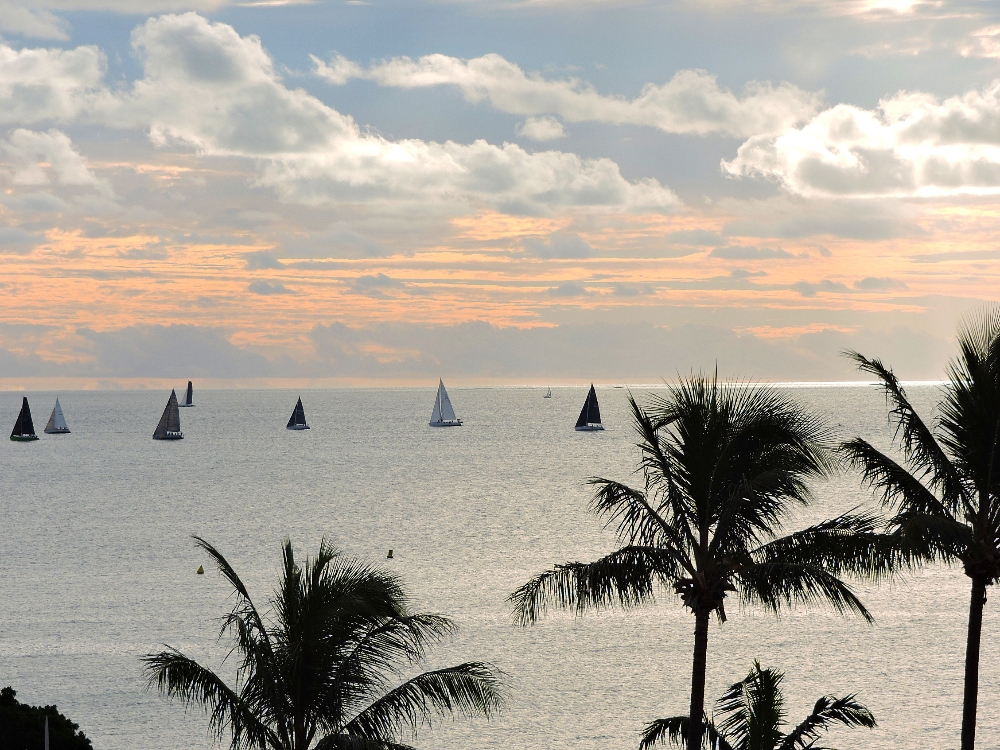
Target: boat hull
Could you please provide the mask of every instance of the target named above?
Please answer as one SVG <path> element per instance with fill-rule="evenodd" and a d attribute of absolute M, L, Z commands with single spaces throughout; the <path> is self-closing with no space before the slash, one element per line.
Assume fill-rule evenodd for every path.
<path fill-rule="evenodd" d="M 153 439 L 156 440 L 179 440 L 184 438 L 183 433 L 168 433 L 162 436 L 154 436 Z"/>
<path fill-rule="evenodd" d="M 446 421 L 442 420 L 429 422 L 429 425 L 433 427 L 453 427 L 462 426 L 462 420 L 458 419 L 454 420 L 450 420 Z"/>
<path fill-rule="evenodd" d="M 604 431 L 605 428 L 600 424 L 586 424 L 588 425 L 575 426 L 575 431 Z"/>
<path fill-rule="evenodd" d="M 35 435 L 23 435 L 15 436 L 11 435 L 10 440 L 17 442 L 27 442 L 34 441 L 40 439 Z"/>
<path fill-rule="evenodd" d="M 307 430 L 311 428 L 307 425 L 291 425 L 286 427 L 287 430 L 298 431 Z"/>
<path fill-rule="evenodd" d="M 70 434 L 71 431 L 67 428 L 61 429 L 46 429 L 43 431 L 47 434 Z"/>
<path fill-rule="evenodd" d="M 195 406 L 195 404 L 187 404 L 179 403 L 178 406 L 180 408 L 190 408 Z"/>

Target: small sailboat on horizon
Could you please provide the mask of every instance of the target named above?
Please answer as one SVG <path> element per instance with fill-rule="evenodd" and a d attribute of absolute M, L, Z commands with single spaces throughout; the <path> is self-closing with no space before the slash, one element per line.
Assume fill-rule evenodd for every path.
<path fill-rule="evenodd" d="M 439 385 L 431 418 L 429 425 L 433 427 L 439 427 L 462 426 L 462 420 L 457 418 L 446 389 L 441 378 Z"/>
<path fill-rule="evenodd" d="M 600 410 L 594 385 L 592 384 L 586 400 L 579 417 L 575 426 L 575 431 L 602 431 L 605 429 L 601 422 Z"/>
<path fill-rule="evenodd" d="M 175 391 L 172 389 L 169 399 L 158 424 L 153 434 L 153 440 L 176 440 L 183 439 L 183 434 L 180 429 L 178 402 Z"/>
<path fill-rule="evenodd" d="M 27 397 L 23 397 L 22 407 L 10 437 L 12 441 L 24 442 L 37 440 L 38 438 L 34 431 L 33 422 Z"/>
<path fill-rule="evenodd" d="M 72 431 L 70 431 L 64 417 L 58 397 L 57 396 L 55 404 L 47 424 L 44 429 L 45 434 L 68 434 Z"/>
<path fill-rule="evenodd" d="M 306 421 L 303 405 L 300 397 L 299 397 L 285 429 L 292 430 L 308 430 L 310 428 Z"/>
<path fill-rule="evenodd" d="M 548 399 L 552 398 L 552 394 L 551 387 L 548 387 L 546 394 L 542 397 Z"/>
<path fill-rule="evenodd" d="M 178 404 L 181 407 L 194 407 L 195 405 L 193 402 L 193 388 L 192 381 L 188 381 L 185 396 L 183 401 Z"/>

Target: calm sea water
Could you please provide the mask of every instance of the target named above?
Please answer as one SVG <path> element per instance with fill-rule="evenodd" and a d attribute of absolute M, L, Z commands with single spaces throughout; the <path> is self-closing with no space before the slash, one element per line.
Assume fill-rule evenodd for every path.
<path fill-rule="evenodd" d="M 87 392 L 59 394 L 72 434 L 21 445 L 0 439 L 0 685 L 14 685 L 21 701 L 57 705 L 106 750 L 211 748 L 203 713 L 145 691 L 138 657 L 167 643 L 216 666 L 224 652 L 214 642 L 228 589 L 192 543 L 191 534 L 202 535 L 224 551 L 263 604 L 276 581 L 281 539 L 289 535 L 301 555 L 314 550 L 324 535 L 348 552 L 380 562 L 394 548 L 390 565 L 408 584 L 417 608 L 451 615 L 462 626 L 458 636 L 431 654 L 430 667 L 474 659 L 492 661 L 510 676 L 509 708 L 499 721 L 446 721 L 418 734 L 417 745 L 448 750 L 491 748 L 602 750 L 637 747 L 637 733 L 649 719 L 686 711 L 694 620 L 672 599 L 642 610 L 575 617 L 561 612 L 526 630 L 511 625 L 506 595 L 532 575 L 559 561 L 592 559 L 611 549 L 612 539 L 586 511 L 590 474 L 629 480 L 636 461 L 624 389 L 599 389 L 606 433 L 576 433 L 572 428 L 586 390 L 558 387 L 547 401 L 540 389 L 451 389 L 453 404 L 466 423 L 461 429 L 428 428 L 434 389 L 302 391 L 311 431 L 295 433 L 283 429 L 298 394 L 286 391 L 196 391 L 197 408 L 181 410 L 183 442 L 154 442 L 150 437 L 168 394 L 157 392 Z M 862 592 L 877 621 L 874 628 L 819 607 L 773 616 L 734 608 L 727 623 L 710 628 L 709 696 L 745 675 L 753 659 L 786 671 L 791 721 L 803 718 L 819 695 L 855 693 L 878 715 L 878 730 L 835 731 L 829 741 L 840 748 L 957 748 L 969 587 L 960 571 L 932 568 L 894 585 Z M 886 446 L 889 439 L 883 399 L 870 387 L 795 388 L 792 394 L 828 417 L 847 436 L 858 433 Z M 991 600 L 984 623 L 979 740 L 983 748 L 1000 747 L 1000 608 Z M 871 501 L 847 474 L 816 487 L 816 503 L 796 521 L 804 524 Z M 55 394 L 29 394 L 37 428 L 45 424 Z M 22 395 L 0 393 L 0 420 L 13 425 Z M 925 385 L 910 392 L 928 413 L 936 391 Z"/>

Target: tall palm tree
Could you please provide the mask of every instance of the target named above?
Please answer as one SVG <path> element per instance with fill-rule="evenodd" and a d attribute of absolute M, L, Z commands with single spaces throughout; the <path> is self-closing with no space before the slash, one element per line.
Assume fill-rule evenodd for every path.
<path fill-rule="evenodd" d="M 849 571 L 876 578 L 890 571 L 895 561 L 877 551 L 875 517 L 852 512 L 786 536 L 779 536 L 789 511 L 808 502 L 807 480 L 823 476 L 830 470 L 830 437 L 821 423 L 772 389 L 745 385 L 724 385 L 700 375 L 682 381 L 644 410 L 630 397 L 645 484 L 642 490 L 600 477 L 588 481 L 597 488 L 591 508 L 615 528 L 622 547 L 595 562 L 562 564 L 533 578 L 511 595 L 516 620 L 525 625 L 537 621 L 550 603 L 582 611 L 619 604 L 628 607 L 650 601 L 658 584 L 673 589 L 695 616 L 695 626 L 690 711 L 691 722 L 700 722 L 703 715 L 709 620 L 714 612 L 722 623 L 726 618 L 725 600 L 731 592 L 746 604 L 758 604 L 774 611 L 797 602 L 828 601 L 840 612 L 856 612 L 871 622 L 869 613 L 841 575 Z M 695 731 L 688 747 L 697 750 L 701 731 Z"/>
<path fill-rule="evenodd" d="M 226 683 L 222 677 L 173 648 L 144 657 L 149 685 L 172 697 L 204 706 L 210 712 L 209 727 L 220 740 L 228 731 L 232 750 L 349 750 L 404 750 L 407 746 L 396 741 L 403 730 L 451 713 L 492 717 L 502 705 L 500 674 L 488 664 L 473 662 L 431 671 L 402 681 L 401 671 L 420 661 L 428 646 L 453 631 L 454 625 L 443 616 L 409 613 L 403 587 L 396 576 L 343 555 L 323 540 L 316 557 L 297 564 L 290 541 L 284 541 L 282 578 L 270 601 L 272 613 L 267 619 L 253 602 L 242 581 L 224 556 L 205 540 L 195 537 L 197 544 L 207 552 L 235 593 L 234 607 L 224 618 L 219 638 L 229 635 L 240 658 L 234 687 Z"/>
<path fill-rule="evenodd" d="M 815 744 L 823 733 L 837 723 L 850 727 L 876 727 L 875 717 L 853 694 L 840 698 L 830 695 L 818 699 L 810 715 L 789 732 L 784 732 L 787 713 L 781 688 L 784 674 L 774 669 L 762 669 L 757 660 L 746 678 L 730 687 L 716 703 L 716 716 L 704 720 L 699 746 L 707 750 L 825 750 Z M 653 721 L 644 728 L 639 750 L 648 750 L 660 742 L 680 747 L 689 743 L 689 716 L 677 716 Z"/>
<path fill-rule="evenodd" d="M 868 359 L 855 352 L 848 352 L 862 371 L 875 375 L 884 390 L 903 460 L 901 464 L 859 437 L 843 445 L 845 453 L 886 506 L 895 512 L 889 527 L 926 559 L 961 564 L 972 585 L 968 624 L 961 745 L 962 750 L 973 750 L 975 744 L 980 646 L 986 589 L 1000 579 L 1000 308 L 993 307 L 965 320 L 958 331 L 959 356 L 949 364 L 937 419 L 929 427 L 916 412 L 894 373 L 877 359 Z"/>

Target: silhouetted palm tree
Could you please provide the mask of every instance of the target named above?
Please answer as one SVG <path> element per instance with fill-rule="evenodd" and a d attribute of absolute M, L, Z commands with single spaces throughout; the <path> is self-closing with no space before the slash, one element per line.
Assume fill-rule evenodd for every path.
<path fill-rule="evenodd" d="M 784 673 L 771 669 L 761 670 L 760 663 L 756 662 L 746 678 L 730 687 L 716 703 L 716 716 L 704 719 L 701 742 L 696 745 L 707 750 L 826 750 L 815 744 L 823 733 L 836 723 L 850 727 L 876 727 L 876 721 L 871 712 L 852 695 L 838 698 L 829 694 L 818 699 L 810 715 L 789 732 L 784 732 L 787 714 L 781 689 Z M 650 722 L 643 731 L 639 750 L 648 750 L 659 742 L 681 747 L 690 743 L 689 716 L 678 716 Z"/>
<path fill-rule="evenodd" d="M 859 365 L 860 369 L 877 377 L 885 392 L 903 459 L 902 465 L 860 438 L 845 444 L 844 449 L 851 461 L 861 469 L 864 480 L 895 513 L 889 526 L 926 559 L 961 563 L 972 584 L 968 626 L 961 745 L 962 750 L 973 750 L 975 743 L 980 645 L 986 588 L 1000 580 L 1000 308 L 993 308 L 966 320 L 958 331 L 959 357 L 951 362 L 937 420 L 932 429 L 920 418 L 893 372 L 876 359 L 868 359 L 855 352 L 848 353 Z"/>
<path fill-rule="evenodd" d="M 259 611 L 234 569 L 212 545 L 196 536 L 197 544 L 207 551 L 233 589 L 236 603 L 224 618 L 220 638 L 228 633 L 240 658 L 234 687 L 227 684 L 219 675 L 172 648 L 144 658 L 150 685 L 171 696 L 202 705 L 210 712 L 209 727 L 219 739 L 231 733 L 231 747 L 278 750 L 401 750 L 408 747 L 395 741 L 403 731 L 450 713 L 490 717 L 500 708 L 502 699 L 499 675 L 489 664 L 473 662 L 427 672 L 403 681 L 400 672 L 422 659 L 427 646 L 454 630 L 451 621 L 438 615 L 408 613 L 406 595 L 397 577 L 342 554 L 323 541 L 315 558 L 298 565 L 289 540 L 284 542 L 282 579 L 270 602 L 273 611 L 269 620 Z"/>
<path fill-rule="evenodd" d="M 512 594 L 516 619 L 524 625 L 536 621 L 549 603 L 582 610 L 614 605 L 633 606 L 652 599 L 656 583 L 672 588 L 696 617 L 690 716 L 699 722 L 703 714 L 709 619 L 712 612 L 725 622 L 725 599 L 732 592 L 744 603 L 758 604 L 775 611 L 794 602 L 827 600 L 839 611 L 854 611 L 871 621 L 868 611 L 840 575 L 849 571 L 877 578 L 894 564 L 875 549 L 876 521 L 871 515 L 849 513 L 779 539 L 782 522 L 792 508 L 808 502 L 807 480 L 825 475 L 830 467 L 828 433 L 820 422 L 772 389 L 741 385 L 725 385 L 699 375 L 682 381 L 645 411 L 630 397 L 645 483 L 641 490 L 608 479 L 592 478 L 589 483 L 598 487 L 591 508 L 616 527 L 622 548 L 593 563 L 566 563 L 539 575 Z"/>

